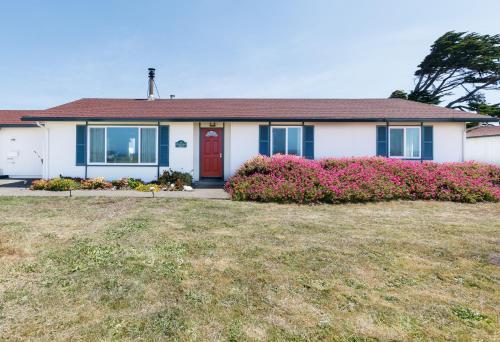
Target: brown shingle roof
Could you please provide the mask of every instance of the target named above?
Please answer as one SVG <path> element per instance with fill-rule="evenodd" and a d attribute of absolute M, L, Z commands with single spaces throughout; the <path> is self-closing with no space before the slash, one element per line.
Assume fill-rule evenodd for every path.
<path fill-rule="evenodd" d="M 492 121 L 491 117 L 448 109 L 436 106 L 398 99 L 174 99 L 149 101 L 142 99 L 99 99 L 87 98 L 54 107 L 33 116 L 27 116 L 27 119 L 50 120 L 128 120 L 151 120 L 218 121 L 222 120 L 263 121 L 273 120 L 328 121 L 358 121 L 407 120 L 418 120 L 423 119 L 447 121 Z"/>
<path fill-rule="evenodd" d="M 500 136 L 500 126 L 481 126 L 472 129 L 468 131 L 466 135 L 468 139 L 469 138 L 481 137 L 494 136 Z"/>
<path fill-rule="evenodd" d="M 32 110 L 0 110 L 0 127 L 19 126 L 34 126 L 36 122 L 26 121 L 21 121 L 21 117 L 26 116 L 38 115 L 40 111 Z"/>

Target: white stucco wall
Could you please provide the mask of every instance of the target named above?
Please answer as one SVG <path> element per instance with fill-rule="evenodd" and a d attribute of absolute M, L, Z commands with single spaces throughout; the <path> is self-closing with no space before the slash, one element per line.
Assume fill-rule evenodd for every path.
<path fill-rule="evenodd" d="M 315 125 L 315 158 L 338 157 L 349 157 L 374 156 L 376 152 L 376 123 L 305 123 Z M 48 148 L 49 162 L 44 173 L 44 177 L 54 178 L 60 175 L 78 177 L 85 177 L 85 166 L 75 166 L 76 153 L 75 149 L 76 133 L 75 127 L 77 123 L 49 122 L 47 126 L 48 134 Z M 217 123 L 218 128 L 224 126 L 224 177 L 226 178 L 233 174 L 241 164 L 259 154 L 259 124 L 268 124 L 264 122 L 232 122 L 223 124 Z M 163 122 L 162 126 L 168 124 L 170 128 L 170 169 L 193 173 L 195 181 L 199 179 L 199 123 L 187 122 Z M 438 162 L 463 161 L 464 131 L 465 127 L 464 123 L 423 123 L 434 127 L 434 160 Z M 140 178 L 146 181 L 155 179 L 157 174 L 157 167 L 125 166 L 88 166 L 87 177 L 96 177 L 101 176 L 111 179 L 126 177 Z M 187 141 L 187 148 L 175 148 L 175 142 L 179 140 Z M 406 123 L 410 126 L 416 123 Z M 405 123 L 396 123 L 403 126 Z"/>
<path fill-rule="evenodd" d="M 242 164 L 249 159 L 258 155 L 259 153 L 259 123 L 246 123 L 232 122 L 230 128 L 230 137 L 229 139 L 231 147 L 229 151 L 226 155 L 230 160 L 228 169 L 231 176 L 239 167 Z"/>
<path fill-rule="evenodd" d="M 82 166 L 76 166 L 76 124 L 86 124 L 83 122 L 73 122 L 69 123 L 61 122 L 47 122 L 45 129 L 48 136 L 46 139 L 46 148 L 47 162 L 45 166 L 43 177 L 46 178 L 54 178 L 60 175 L 71 177 L 84 177 L 85 173 L 85 168 Z"/>
<path fill-rule="evenodd" d="M 373 156 L 376 154 L 376 123 L 314 123 L 315 129 L 314 153 L 315 159 L 319 159 L 329 157 L 350 157 Z"/>
<path fill-rule="evenodd" d="M 48 122 L 46 126 L 48 133 L 48 150 L 49 162 L 46 167 L 43 177 L 48 178 L 58 177 L 60 175 L 74 177 L 85 177 L 85 166 L 76 166 L 76 124 L 86 124 L 83 122 L 74 123 L 54 122 Z M 193 126 L 193 122 L 177 123 L 168 123 L 166 122 L 161 125 L 169 124 L 170 128 L 169 149 L 169 160 L 170 168 L 179 171 L 193 173 L 194 166 L 193 161 L 193 145 L 194 141 Z M 118 179 L 124 177 L 140 178 L 145 181 L 150 181 L 156 179 L 158 170 L 153 166 L 93 166 L 89 165 L 87 168 L 87 177 L 104 177 L 109 180 Z M 187 148 L 175 148 L 175 142 L 182 139 L 187 142 Z M 160 168 L 161 174 L 165 168 Z"/>
<path fill-rule="evenodd" d="M 376 156 L 376 126 L 381 123 L 306 123 L 315 126 L 314 134 L 315 138 L 314 149 L 315 159 L 330 157 L 353 157 Z M 465 124 L 448 122 L 440 123 L 433 122 L 423 124 L 433 126 L 434 136 L 434 162 L 454 162 L 463 161 L 463 153 Z M 230 140 L 231 144 L 229 153 L 230 165 L 229 170 L 232 175 L 242 163 L 258 154 L 259 125 L 268 123 L 230 123 Z M 415 123 L 406 123 L 402 122 L 393 124 L 402 125 L 415 125 Z"/>
<path fill-rule="evenodd" d="M 0 175 L 7 175 L 14 178 L 40 178 L 42 175 L 42 162 L 41 158 L 43 154 L 43 130 L 37 127 L 0 127 Z"/>
<path fill-rule="evenodd" d="M 439 162 L 459 162 L 464 161 L 465 137 L 465 123 L 451 123 L 426 123 L 426 125 L 432 125 L 434 128 L 434 161 Z"/>
<path fill-rule="evenodd" d="M 226 179 L 231 176 L 232 172 L 231 171 L 231 158 L 230 160 L 232 146 L 231 148 L 231 132 L 232 124 L 230 123 L 225 123 L 224 128 L 224 167 L 224 179 Z"/>
<path fill-rule="evenodd" d="M 194 126 L 193 122 L 172 122 L 170 123 L 161 123 L 164 124 L 168 124 L 170 127 L 169 151 L 170 155 L 169 163 L 171 169 L 178 171 L 187 172 L 193 174 L 194 172 L 194 161 L 193 159 L 195 142 L 194 139 Z M 175 148 L 175 142 L 179 140 L 183 140 L 187 142 L 187 148 Z"/>
<path fill-rule="evenodd" d="M 200 172 L 199 163 L 200 165 L 200 134 L 199 123 L 195 123 L 193 126 L 193 152 L 193 167 L 194 169 L 193 174 L 193 178 L 194 182 L 199 180 Z"/>
<path fill-rule="evenodd" d="M 500 165 L 500 136 L 492 136 L 488 137 L 482 137 L 466 138 L 466 147 L 465 152 L 466 160 L 471 161 L 476 161 L 484 163 L 489 163 L 493 164 Z"/>
<path fill-rule="evenodd" d="M 376 126 L 381 124 L 373 123 L 315 123 L 315 158 L 318 159 L 328 157 L 351 157 L 372 156 L 376 155 Z M 434 161 L 439 162 L 454 162 L 463 161 L 463 152 L 465 124 L 448 122 L 444 123 L 440 123 L 432 122 L 423 124 L 433 126 L 433 135 Z M 415 125 L 415 123 L 391 123 L 391 125 Z"/>

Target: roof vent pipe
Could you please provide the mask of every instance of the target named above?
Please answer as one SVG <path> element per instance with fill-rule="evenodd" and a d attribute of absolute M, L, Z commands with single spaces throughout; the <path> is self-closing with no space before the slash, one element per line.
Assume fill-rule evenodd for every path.
<path fill-rule="evenodd" d="M 155 68 L 148 68 L 149 74 L 148 73 L 149 79 L 148 96 L 148 100 L 153 100 L 155 99 L 154 94 L 154 89 L 155 85 L 154 84 L 155 72 Z"/>

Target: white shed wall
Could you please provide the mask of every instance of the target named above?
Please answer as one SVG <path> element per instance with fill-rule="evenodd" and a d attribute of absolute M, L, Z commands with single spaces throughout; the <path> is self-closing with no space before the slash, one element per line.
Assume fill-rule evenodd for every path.
<path fill-rule="evenodd" d="M 493 164 L 500 165 L 500 136 L 492 136 L 488 137 L 478 137 L 470 138 L 466 139 L 466 148 L 465 150 L 466 160 L 471 161 L 476 161 L 484 163 L 489 163 Z"/>
<path fill-rule="evenodd" d="M 13 178 L 40 178 L 42 174 L 43 137 L 43 130 L 38 127 L 0 127 L 0 175 L 7 175 Z"/>

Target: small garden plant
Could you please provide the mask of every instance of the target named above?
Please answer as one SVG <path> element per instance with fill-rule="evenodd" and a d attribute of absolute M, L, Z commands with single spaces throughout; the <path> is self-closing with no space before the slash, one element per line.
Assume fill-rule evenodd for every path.
<path fill-rule="evenodd" d="M 181 190 L 185 186 L 192 186 L 192 175 L 188 173 L 185 173 L 177 171 L 164 171 L 162 175 L 159 177 L 157 182 L 159 185 L 172 187 L 176 190 Z"/>
<path fill-rule="evenodd" d="M 184 173 L 176 171 L 165 171 L 156 182 L 146 183 L 139 179 L 133 178 L 123 178 L 109 182 L 102 177 L 85 179 L 65 177 L 61 176 L 50 180 L 34 180 L 30 188 L 32 190 L 62 191 L 77 190 L 108 190 L 112 189 L 117 190 L 135 190 L 143 192 L 176 191 L 183 191 L 185 186 L 190 186 L 192 183 L 192 176 L 188 173 Z"/>
<path fill-rule="evenodd" d="M 135 190 L 143 192 L 158 192 L 160 191 L 160 187 L 156 184 L 139 184 L 135 189 Z"/>
<path fill-rule="evenodd" d="M 33 182 L 31 188 L 33 190 L 38 190 L 59 191 L 66 191 L 75 190 L 80 188 L 80 184 L 74 180 L 65 178 L 55 178 L 50 180 L 38 180 Z"/>
<path fill-rule="evenodd" d="M 233 200 L 250 200 L 266 202 L 309 203 L 334 203 L 402 200 L 437 200 L 473 203 L 485 201 L 496 202 L 500 200 L 500 167 L 491 165 L 468 162 L 462 163 L 441 163 L 397 160 L 378 157 L 360 158 L 332 158 L 315 161 L 293 156 L 276 155 L 272 157 L 259 156 L 243 164 L 232 178 L 228 179 L 225 188 Z"/>
<path fill-rule="evenodd" d="M 95 190 L 100 189 L 102 190 L 107 189 L 111 189 L 113 186 L 111 182 L 107 182 L 104 178 L 100 177 L 96 178 L 93 178 L 89 179 L 81 180 L 80 184 L 80 188 L 83 189 Z"/>

